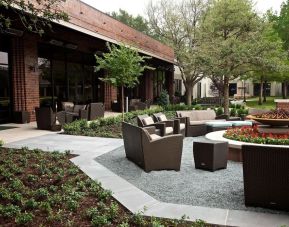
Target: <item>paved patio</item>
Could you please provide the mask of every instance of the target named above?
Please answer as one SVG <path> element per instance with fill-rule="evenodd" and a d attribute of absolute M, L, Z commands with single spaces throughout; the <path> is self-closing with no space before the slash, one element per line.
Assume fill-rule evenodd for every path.
<path fill-rule="evenodd" d="M 54 132 L 46 130 L 41 130 L 37 129 L 37 127 L 36 122 L 30 122 L 32 123 L 24 124 L 17 124 L 13 123 L 3 124 L 0 125 L 0 139 L 4 141 L 5 144 L 10 143 L 21 140 L 32 138 L 39 136 L 52 134 L 56 134 L 59 132 Z M 109 117 L 121 115 L 121 113 L 116 112 L 106 111 L 104 117 Z M 9 128 L 1 131 L 1 127 L 4 128 Z"/>
<path fill-rule="evenodd" d="M 73 136 L 56 134 L 49 134 L 10 143 L 6 144 L 5 147 L 18 148 L 25 146 L 31 149 L 36 148 L 42 149 L 48 151 L 52 151 L 57 150 L 61 152 L 69 150 L 74 154 L 80 155 L 70 160 L 75 164 L 90 177 L 95 180 L 101 182 L 104 188 L 112 191 L 115 198 L 132 212 L 137 212 L 145 209 L 144 214 L 167 218 L 180 218 L 184 215 L 189 216 L 189 220 L 203 219 L 208 223 L 233 226 L 266 227 L 288 225 L 289 221 L 289 216 L 282 214 L 273 214 L 235 210 L 186 205 L 175 204 L 159 201 L 147 194 L 119 176 L 103 166 L 94 159 L 100 156 L 123 146 L 123 142 L 119 139 L 97 138 L 77 136 Z"/>

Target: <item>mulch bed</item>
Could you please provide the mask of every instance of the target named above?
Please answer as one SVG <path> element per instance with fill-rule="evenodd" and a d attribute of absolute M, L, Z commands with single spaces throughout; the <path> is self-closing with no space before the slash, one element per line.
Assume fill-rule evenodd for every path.
<path fill-rule="evenodd" d="M 129 226 L 209 226 L 200 221 L 194 224 L 183 220 L 177 221 L 144 217 L 143 219 L 142 213 L 133 215 L 114 199 L 109 191 L 102 189 L 100 184 L 92 180 L 77 168 L 68 158 L 74 157 L 69 154 L 61 154 L 57 152 L 50 153 L 37 150 L 30 151 L 26 149 L 16 150 L 12 149 L 0 148 L 1 155 L 0 166 L 0 226 L 82 226 L 120 226 L 124 227 Z"/>

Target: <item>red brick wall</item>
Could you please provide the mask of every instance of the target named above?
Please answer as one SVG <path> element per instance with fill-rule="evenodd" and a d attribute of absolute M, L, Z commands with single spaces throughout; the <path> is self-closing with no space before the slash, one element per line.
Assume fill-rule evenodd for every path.
<path fill-rule="evenodd" d="M 117 41 L 132 45 L 153 54 L 172 62 L 174 61 L 174 53 L 173 49 L 136 30 L 128 26 L 97 10 L 78 0 L 67 0 L 64 4 L 63 8 L 60 8 L 64 11 L 69 15 L 70 19 L 69 23 L 76 25 L 94 32 Z"/>
<path fill-rule="evenodd" d="M 117 88 L 116 88 L 112 86 L 107 83 L 104 83 L 104 102 L 105 108 L 106 110 L 110 110 L 111 108 L 111 102 L 115 100 L 117 100 Z"/>
<path fill-rule="evenodd" d="M 35 107 L 39 106 L 39 75 L 37 69 L 37 62 L 38 58 L 37 51 L 37 41 L 38 37 L 33 35 L 25 35 L 24 38 L 13 38 L 12 41 L 11 55 L 12 67 L 13 101 L 14 111 L 29 111 L 30 121 L 35 121 Z"/>

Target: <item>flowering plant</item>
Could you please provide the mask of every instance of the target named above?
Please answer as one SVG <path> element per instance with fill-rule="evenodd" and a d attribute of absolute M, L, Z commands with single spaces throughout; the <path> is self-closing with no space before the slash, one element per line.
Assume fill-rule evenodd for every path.
<path fill-rule="evenodd" d="M 238 128 L 234 128 L 228 129 L 224 135 L 225 138 L 244 142 L 262 144 L 283 145 L 289 145 L 289 133 L 285 134 L 277 134 L 265 133 L 261 133 L 257 130 L 257 126 L 252 127 L 244 126 L 245 127 Z"/>

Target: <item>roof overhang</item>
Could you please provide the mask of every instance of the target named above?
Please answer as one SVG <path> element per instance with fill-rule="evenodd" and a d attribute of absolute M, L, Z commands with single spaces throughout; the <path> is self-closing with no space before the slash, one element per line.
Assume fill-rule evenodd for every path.
<path fill-rule="evenodd" d="M 117 44 L 121 44 L 119 41 L 112 39 L 108 37 L 95 32 L 79 26 L 65 21 L 54 21 L 55 23 L 63 26 L 74 30 L 85 34 L 111 43 Z M 138 52 L 155 58 L 174 64 L 174 61 L 169 60 L 165 58 L 159 56 L 150 52 L 144 50 L 134 46 L 128 45 L 126 46 L 132 47 L 138 51 Z"/>

